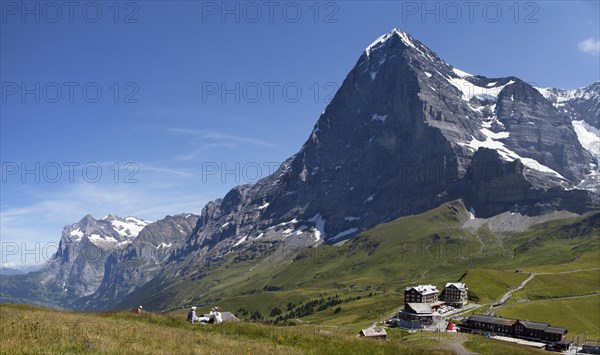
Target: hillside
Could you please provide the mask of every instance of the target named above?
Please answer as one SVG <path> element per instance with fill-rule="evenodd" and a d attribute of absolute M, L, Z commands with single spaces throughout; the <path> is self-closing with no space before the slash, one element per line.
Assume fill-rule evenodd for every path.
<path fill-rule="evenodd" d="M 510 212 L 525 219 L 559 211 L 583 214 L 597 209 L 597 194 L 592 181 L 598 170 L 596 150 L 578 135 L 581 120 L 594 122 L 599 87 L 593 84 L 579 90 L 577 95 L 560 92 L 552 95 L 516 77 L 491 78 L 467 73 L 451 65 L 410 34 L 395 29 L 375 40 L 363 51 L 330 102 L 316 121 L 314 128 L 298 152 L 286 159 L 274 173 L 252 184 L 236 186 L 222 197 L 206 204 L 194 231 L 172 257 L 159 277 L 132 294 L 133 298 L 146 297 L 150 290 L 163 289 L 166 295 L 187 302 L 212 301 L 265 290 L 278 290 L 343 288 L 353 284 L 388 288 L 387 292 L 396 291 L 405 284 L 419 281 L 442 282 L 447 278 L 457 278 L 464 273 L 467 259 L 471 267 L 512 268 L 508 255 L 537 256 L 527 251 L 534 247 L 515 234 L 511 241 L 504 235 L 492 235 L 484 228 L 464 228 L 451 220 L 423 223 L 419 219 L 396 225 L 390 222 L 404 216 L 429 215 L 444 203 L 461 200 L 475 218 L 490 218 Z M 463 213 L 448 217 L 467 222 L 471 215 Z M 196 284 L 203 287 L 194 291 L 179 291 Z M 409 254 L 411 250 L 432 260 L 424 260 Z M 319 263 L 306 263 L 316 252 Z M 330 247 L 343 242 L 348 243 L 341 248 Z M 268 254 L 271 260 L 260 261 Z"/>
<path fill-rule="evenodd" d="M 1 278 L 0 302 L 18 302 L 81 310 L 109 310 L 146 300 L 158 310 L 197 302 L 210 302 L 280 290 L 305 297 L 328 297 L 346 288 L 392 293 L 413 282 L 443 283 L 460 277 L 470 268 L 506 270 L 521 265 L 535 265 L 572 259 L 579 251 L 562 252 L 564 247 L 588 248 L 586 241 L 577 239 L 593 221 L 572 229 L 554 230 L 553 222 L 598 210 L 598 166 L 596 126 L 600 89 L 596 83 L 575 91 L 536 88 L 516 77 L 490 78 L 458 70 L 408 33 L 394 28 L 365 48 L 318 119 L 305 143 L 272 173 L 251 184 L 235 186 L 221 198 L 206 203 L 200 215 L 182 214 L 152 222 L 133 217 L 108 216 L 98 221 L 90 215 L 64 228 L 56 254 L 39 271 L 26 275 L 14 275 Z M 445 211 L 438 206 L 452 206 L 454 212 Z M 549 232 L 558 240 L 546 240 Z M 535 231 L 540 222 L 549 223 Z M 543 253 L 534 252 L 541 244 Z"/>
<path fill-rule="evenodd" d="M 204 326 L 185 322 L 183 318 L 151 313 L 135 314 L 129 312 L 89 313 L 63 312 L 32 306 L 0 305 L 0 316 L 3 321 L 3 330 L 0 335 L 2 343 L 0 354 L 63 353 L 83 353 L 94 354 L 115 353 L 140 354 L 203 354 L 226 353 L 296 354 L 453 354 L 450 350 L 442 348 L 467 349 L 484 354 L 543 354 L 544 352 L 496 341 L 479 336 L 467 336 L 463 334 L 409 334 L 391 330 L 387 341 L 369 340 L 352 335 L 311 327 L 291 327 L 271 326 L 253 323 L 234 323 Z"/>
<path fill-rule="evenodd" d="M 315 329 L 305 329 L 285 327 L 270 327 L 265 325 L 244 323 L 202 326 L 198 324 L 193 325 L 180 318 L 148 313 L 140 315 L 126 312 L 116 313 L 87 313 L 61 312 L 37 307 L 1 305 L 0 310 L 3 325 L 1 354 L 60 353 L 82 352 L 95 354 L 99 353 L 176 354 L 243 353 L 293 354 L 341 354 L 350 352 L 360 354 L 394 354 L 400 351 L 405 354 L 419 354 L 425 352 L 425 347 L 403 344 L 398 341 L 384 342 L 370 341 L 343 334 L 322 333 Z M 446 354 L 450 352 L 430 349 L 426 352 L 434 354 Z"/>
<path fill-rule="evenodd" d="M 581 333 L 600 339 L 600 207 L 597 121 L 600 87 L 597 82 L 577 90 L 539 89 L 514 76 L 495 78 L 469 74 L 446 62 L 424 44 L 396 28 L 377 39 L 363 51 L 316 122 L 304 144 L 272 173 L 251 184 L 239 185 L 204 206 L 200 215 L 178 214 L 152 222 L 133 217 L 106 216 L 98 221 L 90 215 L 64 228 L 57 251 L 41 269 L 30 274 L 3 276 L 0 280 L 0 302 L 23 303 L 90 312 L 126 310 L 141 303 L 150 313 L 136 318 L 129 313 L 83 314 L 24 307 L 3 306 L 3 326 L 8 330 L 7 341 L 17 352 L 42 351 L 43 345 L 21 348 L 15 339 L 24 336 L 40 340 L 56 329 L 68 332 L 62 325 L 42 323 L 34 313 L 75 324 L 73 329 L 78 335 L 49 346 L 51 352 L 75 351 L 190 352 L 189 345 L 203 346 L 197 352 L 239 351 L 277 353 L 392 352 L 399 347 L 409 353 L 445 349 L 491 353 L 504 348 L 481 338 L 455 340 L 412 337 L 399 330 L 390 330 L 391 342 L 370 346 L 351 337 L 361 329 L 391 317 L 403 305 L 403 290 L 410 285 L 431 284 L 441 289 L 448 282 L 466 282 L 472 309 L 462 311 L 454 320 L 476 313 L 547 322 L 568 328 L 570 339 Z M 227 325 L 198 332 L 181 321 L 190 305 L 207 309 L 218 304 L 251 324 Z M 86 323 L 83 317 L 92 318 L 92 325 L 80 339 L 77 325 Z M 130 342 L 140 332 L 148 333 L 151 339 Z M 110 337 L 111 328 L 118 328 L 119 337 Z"/>
<path fill-rule="evenodd" d="M 599 231 L 599 212 L 580 217 L 553 220 L 534 225 L 525 232 L 491 232 L 486 225 L 476 230 L 462 226 L 471 219 L 463 204 L 458 201 L 446 204 L 424 214 L 402 218 L 361 233 L 355 238 L 337 246 L 325 246 L 287 255 L 266 254 L 257 261 L 246 260 L 237 256 L 225 256 L 209 270 L 202 270 L 182 280 L 155 279 L 143 288 L 148 292 L 135 293 L 136 298 L 127 299 L 119 307 L 126 307 L 140 303 L 157 310 L 172 310 L 190 305 L 209 305 L 217 303 L 244 318 L 282 323 L 309 324 L 338 328 L 353 332 L 397 311 L 403 302 L 402 291 L 404 287 L 420 283 L 431 283 L 441 288 L 445 282 L 461 280 L 469 285 L 471 301 L 485 306 L 476 311 L 482 313 L 505 293 L 527 279 L 529 270 L 563 271 L 572 268 L 594 269 L 594 261 L 600 256 Z M 534 291 L 541 293 L 553 286 L 544 278 L 540 278 L 541 282 Z M 600 288 L 596 283 L 581 287 L 580 293 L 598 292 Z M 584 280 L 598 276 L 598 268 L 583 274 Z M 599 313 L 579 310 L 594 317 Z M 573 331 L 589 331 L 578 326 Z M 524 269 L 522 273 L 515 273 L 515 269 Z M 565 287 L 573 292 L 578 289 Z"/>

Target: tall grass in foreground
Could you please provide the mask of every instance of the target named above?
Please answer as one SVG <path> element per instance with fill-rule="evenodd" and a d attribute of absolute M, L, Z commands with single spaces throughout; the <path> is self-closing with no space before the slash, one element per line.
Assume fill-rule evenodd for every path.
<path fill-rule="evenodd" d="M 343 334 L 328 334 L 315 329 L 296 327 L 279 327 L 248 323 L 232 323 L 217 325 L 192 325 L 181 319 L 176 319 L 169 316 L 153 314 L 107 313 L 81 313 L 57 311 L 37 307 L 17 305 L 0 305 L 1 354 L 114 353 L 173 354 L 327 354 L 438 354 L 451 353 L 422 346 L 408 345 L 398 341 L 382 341 L 365 339 Z"/>

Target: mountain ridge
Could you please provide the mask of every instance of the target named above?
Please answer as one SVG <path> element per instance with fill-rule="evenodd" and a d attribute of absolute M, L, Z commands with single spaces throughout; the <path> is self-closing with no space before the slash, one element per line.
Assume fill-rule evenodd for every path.
<path fill-rule="evenodd" d="M 320 116 L 306 142 L 271 175 L 251 185 L 236 186 L 221 198 L 208 202 L 197 216 L 186 222 L 182 232 L 166 218 L 161 222 L 177 242 L 169 253 L 162 253 L 157 234 L 151 248 L 131 236 L 133 227 L 115 230 L 112 221 L 99 222 L 86 215 L 81 226 L 65 228 L 56 260 L 77 258 L 78 249 L 69 244 L 76 241 L 98 254 L 96 264 L 83 259 L 74 274 L 91 276 L 88 284 L 67 282 L 64 275 L 71 275 L 60 262 L 50 263 L 63 283 L 75 288 L 78 297 L 69 299 L 83 309 L 97 305 L 107 307 L 119 300 L 135 298 L 151 283 L 157 287 L 171 280 L 191 277 L 201 280 L 227 257 L 240 261 L 257 259 L 268 253 L 282 255 L 330 244 L 341 244 L 366 230 L 404 216 L 421 214 L 451 201 L 462 200 L 475 217 L 486 218 L 507 212 L 533 216 L 563 210 L 581 214 L 598 208 L 598 159 L 593 144 L 582 144 L 575 122 L 583 121 L 591 125 L 600 105 L 596 93 L 598 83 L 589 85 L 591 93 L 580 91 L 574 94 L 535 88 L 517 77 L 493 78 L 472 75 L 450 65 L 409 34 L 396 29 L 379 38 L 364 50 L 327 107 Z M 116 243 L 126 243 L 125 248 L 112 248 Z M 128 271 L 126 265 L 143 264 Z"/>
<path fill-rule="evenodd" d="M 138 284 L 136 280 L 148 280 L 161 270 L 166 258 L 195 227 L 198 216 L 191 214 L 181 214 L 166 217 L 156 222 L 145 221 L 134 217 L 122 218 L 110 215 L 97 221 L 89 213 L 76 223 L 65 226 L 56 253 L 40 269 L 24 275 L 18 275 L 14 278 L 3 276 L 0 299 L 7 301 L 21 298 L 24 302 L 62 307 L 73 307 L 73 302 L 82 299 L 92 298 L 96 295 L 106 293 L 108 278 L 112 275 L 112 280 L 122 284 L 119 290 L 114 290 L 115 296 L 122 292 L 131 292 Z M 129 266 L 118 270 L 114 270 L 114 263 L 118 260 L 122 261 L 122 266 Z M 143 255 L 136 265 L 130 261 L 139 255 Z"/>

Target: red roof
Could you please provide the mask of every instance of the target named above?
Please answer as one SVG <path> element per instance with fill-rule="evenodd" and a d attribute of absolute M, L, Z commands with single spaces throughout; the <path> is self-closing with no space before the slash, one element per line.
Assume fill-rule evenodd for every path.
<path fill-rule="evenodd" d="M 451 322 L 449 322 L 447 326 L 447 330 L 456 330 L 455 324 Z"/>

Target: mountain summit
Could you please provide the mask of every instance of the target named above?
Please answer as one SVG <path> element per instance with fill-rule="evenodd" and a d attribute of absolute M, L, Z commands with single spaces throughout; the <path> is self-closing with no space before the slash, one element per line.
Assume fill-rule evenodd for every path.
<path fill-rule="evenodd" d="M 506 212 L 518 212 L 522 215 L 537 215 L 559 210 L 582 213 L 598 207 L 598 185 L 600 152 L 598 83 L 574 91 L 535 88 L 516 77 L 492 78 L 466 73 L 445 62 L 432 51 L 407 33 L 395 29 L 376 40 L 365 49 L 328 106 L 320 116 L 307 140 L 298 152 L 284 162 L 275 173 L 253 184 L 234 187 L 222 198 L 207 203 L 193 228 L 188 227 L 175 234 L 178 225 L 163 220 L 166 229 L 161 232 L 176 235 L 177 244 L 167 253 L 151 253 L 151 268 L 134 268 L 132 273 L 118 265 L 142 260 L 144 253 L 160 248 L 143 248 L 141 236 L 152 227 L 147 225 L 130 246 L 103 254 L 103 272 L 91 273 L 93 287 L 79 286 L 79 294 L 87 296 L 80 304 L 85 309 L 94 304 L 110 304 L 111 298 L 143 292 L 189 276 L 195 280 L 207 276 L 204 272 L 228 254 L 239 260 L 255 259 L 268 252 L 304 249 L 324 243 L 339 244 L 362 231 L 403 216 L 422 213 L 446 202 L 461 199 L 474 216 L 487 218 Z M 143 221 L 108 217 L 99 222 L 88 216 L 75 225 L 65 228 L 55 264 L 77 251 L 66 246 L 66 242 L 90 243 L 105 251 L 130 241 Z M 139 275 L 144 282 L 158 276 L 145 286 L 134 281 Z M 84 262 L 75 274 L 83 274 L 89 269 Z M 152 246 L 171 242 L 157 239 Z"/>
<path fill-rule="evenodd" d="M 310 136 L 298 153 L 286 160 L 274 174 L 253 184 L 235 187 L 221 199 L 210 202 L 204 207 L 196 230 L 174 257 L 173 263 L 193 263 L 189 271 L 177 269 L 176 274 L 191 272 L 233 250 L 255 250 L 258 244 L 268 242 L 287 249 L 294 247 L 302 248 L 322 243 L 337 243 L 376 225 L 405 215 L 421 213 L 448 201 L 460 199 L 479 217 L 489 217 L 509 210 L 532 215 L 554 210 L 587 211 L 597 205 L 598 151 L 593 148 L 600 138 L 591 126 L 598 121 L 597 83 L 573 93 L 558 91 L 555 100 L 517 77 L 491 78 L 467 73 L 452 66 L 407 33 L 395 29 L 376 40 L 365 49 L 328 106 L 318 119 Z"/>
<path fill-rule="evenodd" d="M 75 307 L 74 301 L 84 302 L 88 299 L 93 299 L 96 305 L 84 304 L 88 308 L 107 306 L 118 297 L 134 290 L 138 285 L 146 282 L 162 271 L 162 266 L 176 248 L 182 245 L 193 230 L 198 220 L 198 216 L 191 214 L 168 216 L 156 222 L 147 221 L 134 217 L 123 218 L 110 215 L 98 220 L 88 214 L 78 222 L 64 227 L 56 253 L 38 270 L 25 275 L 16 275 L 17 279 L 3 277 L 0 297 L 4 302 L 18 300 L 22 303 L 37 303 L 47 305 L 65 307 Z M 101 302 L 106 300 L 106 292 L 112 292 L 106 305 Z"/>

